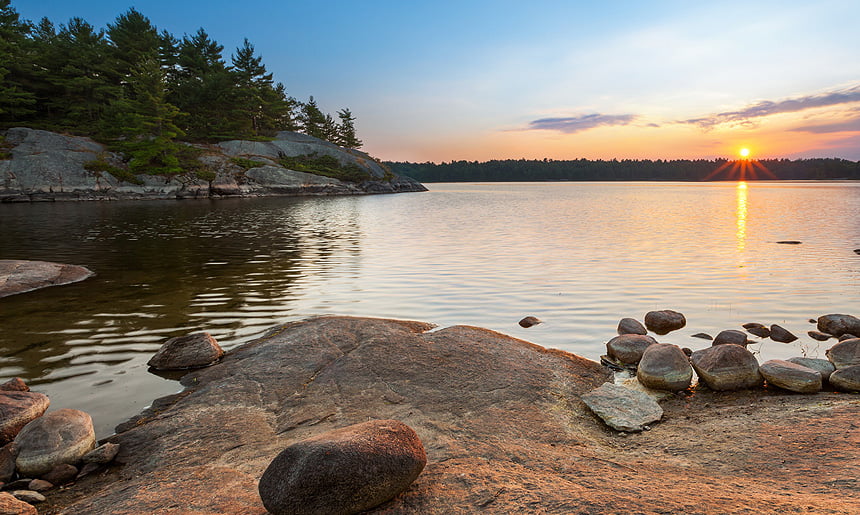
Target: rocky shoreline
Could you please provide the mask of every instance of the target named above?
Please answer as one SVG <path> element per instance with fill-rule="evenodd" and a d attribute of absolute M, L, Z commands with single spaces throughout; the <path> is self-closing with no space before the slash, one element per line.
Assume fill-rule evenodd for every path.
<path fill-rule="evenodd" d="M 39 513 L 267 513 L 257 484 L 277 455 L 301 442 L 341 441 L 346 427 L 376 420 L 386 428 L 400 423 L 412 429 L 426 452 L 426 465 L 408 489 L 371 511 L 375 513 L 627 513 L 751 513 L 774 512 L 856 513 L 860 505 L 857 417 L 860 413 L 860 396 L 827 390 L 816 393 L 793 393 L 774 387 L 718 391 L 703 386 L 660 394 L 661 422 L 638 433 L 608 429 L 584 402 L 589 394 L 613 379 L 610 369 L 597 363 L 480 328 L 461 326 L 431 331 L 432 325 L 419 322 L 346 317 L 323 317 L 277 326 L 264 336 L 224 355 L 216 364 L 184 375 L 184 392 L 155 401 L 143 414 L 117 427 L 117 433 L 103 442 L 119 445 L 117 458 L 68 487 L 50 492 Z M 267 488 L 278 490 L 280 483 L 267 480 Z M 348 429 L 349 438 L 361 437 L 357 429 Z M 741 347 L 730 343 L 711 347 Z"/>
<path fill-rule="evenodd" d="M 89 138 L 19 127 L 0 132 L 8 148 L 9 159 L 0 159 L 0 202 L 153 199 L 182 199 L 267 196 L 355 195 L 426 191 L 425 187 L 413 179 L 393 174 L 371 156 L 357 150 L 347 149 L 307 135 L 286 131 L 278 133 L 272 141 L 227 141 L 211 145 L 189 145 L 199 154 L 198 165 L 207 171 L 205 180 L 199 174 L 187 173 L 170 177 L 130 174 L 120 155 L 109 151 L 105 146 Z M 354 166 L 366 173 L 369 179 L 358 182 L 350 182 L 289 169 L 279 162 L 282 158 L 311 155 L 331 157 L 343 166 Z M 117 176 L 103 169 L 116 169 Z M 92 163 L 100 163 L 100 167 L 93 168 Z"/>

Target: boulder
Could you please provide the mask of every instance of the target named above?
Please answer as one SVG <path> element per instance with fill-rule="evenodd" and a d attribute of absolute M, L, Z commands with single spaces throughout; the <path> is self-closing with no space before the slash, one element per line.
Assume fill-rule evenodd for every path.
<path fill-rule="evenodd" d="M 788 361 L 818 371 L 821 375 L 823 381 L 827 381 L 832 373 L 835 369 L 834 365 L 829 361 L 825 359 L 801 357 L 792 357 L 786 361 Z"/>
<path fill-rule="evenodd" d="M 87 463 L 106 464 L 111 462 L 115 458 L 119 451 L 119 445 L 114 443 L 106 443 L 89 452 L 82 457 L 82 462 Z"/>
<path fill-rule="evenodd" d="M 617 327 L 617 332 L 619 335 L 630 334 L 647 335 L 647 330 L 644 325 L 637 320 L 632 318 L 621 318 Z"/>
<path fill-rule="evenodd" d="M 528 328 L 543 322 L 536 317 L 532 316 L 527 316 L 522 319 L 517 323 L 524 328 Z"/>
<path fill-rule="evenodd" d="M 0 514 L 7 515 L 38 515 L 36 508 L 31 505 L 16 498 L 11 494 L 7 492 L 0 492 Z"/>
<path fill-rule="evenodd" d="M 678 346 L 670 344 L 658 343 L 648 347 L 643 354 L 638 366 L 637 377 L 643 385 L 649 388 L 660 390 L 677 391 L 685 389 L 690 386 L 693 371 L 688 358 Z"/>
<path fill-rule="evenodd" d="M 723 330 L 714 339 L 712 345 L 716 345 L 733 344 L 743 346 L 747 346 L 747 337 L 744 332 L 737 330 Z"/>
<path fill-rule="evenodd" d="M 712 390 L 722 391 L 758 388 L 764 383 L 760 374 L 758 362 L 753 354 L 743 346 L 734 344 L 722 344 L 693 352 L 690 360 L 694 369 L 699 376 L 699 380 Z"/>
<path fill-rule="evenodd" d="M 648 425 L 658 421 L 663 417 L 663 411 L 659 404 L 648 394 L 609 383 L 605 383 L 596 389 L 580 397 L 586 405 L 590 409 L 608 425 L 617 431 L 634 432 L 642 431 Z"/>
<path fill-rule="evenodd" d="M 10 443 L 0 448 L 0 483 L 8 483 L 15 473 L 15 462 L 17 455 L 17 448 L 14 443 Z"/>
<path fill-rule="evenodd" d="M 259 492 L 265 508 L 274 514 L 354 514 L 370 509 L 387 501 L 405 490 L 420 474 L 426 463 L 424 447 L 413 429 L 399 421 L 393 420 L 375 420 L 338 429 L 297 442 L 283 450 L 270 464 L 259 481 Z"/>
<path fill-rule="evenodd" d="M 49 408 L 50 400 L 46 395 L 39 393 L 26 391 L 0 391 L 0 446 L 13 440 L 22 428 L 31 421 L 41 416 Z"/>
<path fill-rule="evenodd" d="M 775 360 L 768 361 L 760 365 L 760 372 L 767 382 L 767 384 L 791 391 L 801 393 L 814 393 L 820 391 L 822 387 L 822 375 L 816 370 L 784 360 Z"/>
<path fill-rule="evenodd" d="M 53 468 L 47 473 L 42 475 L 40 478 L 55 485 L 62 485 L 70 482 L 75 479 L 79 472 L 77 467 L 73 465 L 65 463 L 61 463 Z"/>
<path fill-rule="evenodd" d="M 20 474 L 37 477 L 50 472 L 53 468 L 62 463 L 73 464 L 79 462 L 84 455 L 95 447 L 95 434 L 91 418 L 86 412 L 70 409 L 61 409 L 46 414 L 26 425 L 14 440 L 20 451 L 15 463 Z"/>
<path fill-rule="evenodd" d="M 830 362 L 838 369 L 854 365 L 860 365 L 860 338 L 855 338 L 842 341 L 836 344 L 825 352 L 826 355 Z"/>
<path fill-rule="evenodd" d="M 749 333 L 761 338 L 766 338 L 770 337 L 771 333 L 770 329 L 766 326 L 762 324 L 758 323 L 746 323 L 742 325 Z"/>
<path fill-rule="evenodd" d="M 31 391 L 27 385 L 21 377 L 15 377 L 1 384 L 0 385 L 0 391 L 22 391 L 26 392 Z"/>
<path fill-rule="evenodd" d="M 838 390 L 848 392 L 860 392 L 860 365 L 853 365 L 848 367 L 840 368 L 831 374 L 829 381 L 832 386 Z"/>
<path fill-rule="evenodd" d="M 683 314 L 672 310 L 649 311 L 645 316 L 645 326 L 651 331 L 659 335 L 664 335 L 672 331 L 683 328 L 686 324 L 686 320 Z"/>
<path fill-rule="evenodd" d="M 832 335 L 818 331 L 814 331 L 810 330 L 807 333 L 810 337 L 818 341 L 825 341 L 833 337 Z"/>
<path fill-rule="evenodd" d="M 790 343 L 797 340 L 797 336 L 796 336 L 789 331 L 782 327 L 776 324 L 772 324 L 770 328 L 770 338 L 774 341 L 782 343 Z"/>
<path fill-rule="evenodd" d="M 638 364 L 646 348 L 658 342 L 648 335 L 634 334 L 629 333 L 612 338 L 606 345 L 608 356 L 625 365 L 633 365 Z"/>
<path fill-rule="evenodd" d="M 158 370 L 177 370 L 206 367 L 216 362 L 223 356 L 224 352 L 217 342 L 209 333 L 201 332 L 168 339 L 152 358 L 148 361 L 148 365 Z"/>
<path fill-rule="evenodd" d="M 848 333 L 856 335 L 860 335 L 860 319 L 852 315 L 840 314 L 829 314 L 818 317 L 817 326 L 818 330 L 838 337 Z"/>
<path fill-rule="evenodd" d="M 84 267 L 65 264 L 41 261 L 11 260 L 0 260 L 0 298 L 31 291 L 51 286 L 58 286 L 82 281 L 94 275 L 92 271 Z"/>

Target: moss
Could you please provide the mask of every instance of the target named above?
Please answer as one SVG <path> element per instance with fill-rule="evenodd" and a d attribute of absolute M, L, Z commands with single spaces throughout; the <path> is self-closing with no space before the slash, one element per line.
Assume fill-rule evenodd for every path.
<path fill-rule="evenodd" d="M 100 153 L 96 159 L 85 163 L 83 166 L 87 171 L 98 174 L 106 172 L 113 176 L 117 179 L 121 181 L 139 185 L 144 183 L 143 181 L 126 169 L 124 169 L 114 166 L 107 162 L 105 153 Z"/>
<path fill-rule="evenodd" d="M 250 159 L 239 157 L 231 157 L 230 160 L 232 163 L 246 170 L 264 165 L 265 163 L 258 161 Z"/>
<path fill-rule="evenodd" d="M 336 158 L 326 155 L 319 155 L 314 153 L 306 155 L 289 157 L 283 155 L 279 157 L 279 163 L 283 166 L 291 170 L 299 171 L 332 178 L 347 182 L 361 182 L 372 178 L 371 174 L 365 170 L 354 164 L 342 165 Z"/>

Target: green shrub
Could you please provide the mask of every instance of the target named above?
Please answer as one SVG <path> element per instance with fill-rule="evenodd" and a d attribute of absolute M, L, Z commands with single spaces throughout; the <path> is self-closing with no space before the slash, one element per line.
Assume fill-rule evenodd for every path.
<path fill-rule="evenodd" d="M 239 157 L 231 157 L 230 160 L 232 163 L 246 170 L 264 165 L 265 163 L 250 159 Z"/>
<path fill-rule="evenodd" d="M 0 160 L 8 160 L 12 158 L 12 155 L 10 151 L 12 147 L 12 145 L 8 143 L 3 135 L 0 135 Z"/>
<path fill-rule="evenodd" d="M 361 182 L 372 178 L 371 174 L 367 171 L 354 164 L 342 165 L 336 158 L 326 155 L 318 155 L 314 153 L 312 154 L 290 157 L 282 155 L 279 158 L 279 163 L 286 168 L 291 170 L 304 172 L 336 179 L 347 182 Z"/>
<path fill-rule="evenodd" d="M 129 171 L 112 165 L 106 161 L 106 156 L 102 153 L 94 160 L 84 163 L 83 168 L 90 172 L 98 174 L 106 172 L 113 176 L 117 179 L 121 181 L 139 185 L 144 182 Z"/>

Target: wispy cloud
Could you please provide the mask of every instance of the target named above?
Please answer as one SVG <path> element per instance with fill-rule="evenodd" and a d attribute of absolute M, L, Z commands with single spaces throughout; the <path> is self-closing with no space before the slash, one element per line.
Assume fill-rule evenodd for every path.
<path fill-rule="evenodd" d="M 860 84 L 852 87 L 820 94 L 803 96 L 775 101 L 762 101 L 735 111 L 730 111 L 712 114 L 707 116 L 680 121 L 679 123 L 693 124 L 708 129 L 720 124 L 729 123 L 741 125 L 755 124 L 755 119 L 775 114 L 796 112 L 814 108 L 831 106 L 856 102 L 860 102 Z"/>
<path fill-rule="evenodd" d="M 798 132 L 805 132 L 809 133 L 822 134 L 838 132 L 860 132 L 860 117 L 852 120 L 836 123 L 800 126 L 790 129 L 790 130 Z"/>
<path fill-rule="evenodd" d="M 542 118 L 529 122 L 527 130 L 551 130 L 569 134 L 580 132 L 599 127 L 604 126 L 627 125 L 633 122 L 637 117 L 636 115 L 627 114 L 621 115 L 596 114 L 568 117 Z"/>

